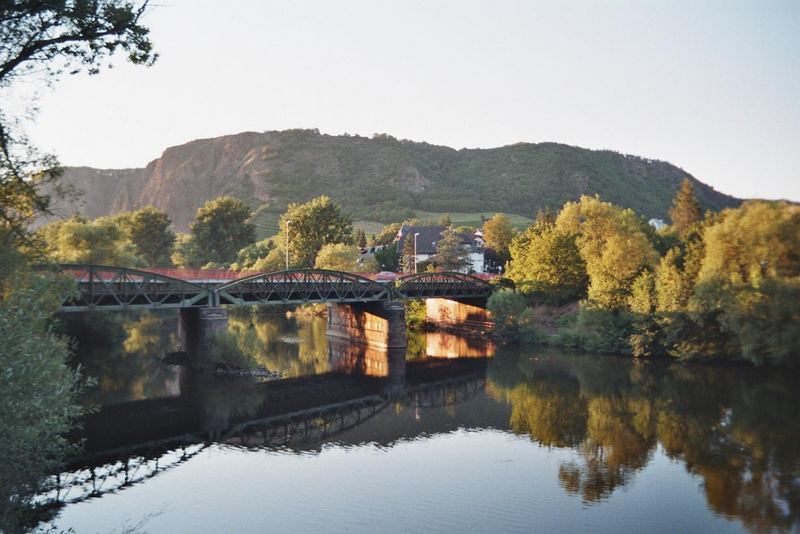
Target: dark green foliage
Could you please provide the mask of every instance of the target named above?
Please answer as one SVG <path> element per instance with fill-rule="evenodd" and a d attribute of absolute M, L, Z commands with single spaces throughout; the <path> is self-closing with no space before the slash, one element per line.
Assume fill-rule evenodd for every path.
<path fill-rule="evenodd" d="M 363 248 L 367 246 L 367 241 L 365 233 L 363 229 L 359 228 L 356 232 L 355 239 L 355 243 L 359 248 Z"/>
<path fill-rule="evenodd" d="M 540 342 L 543 337 L 533 318 L 532 311 L 528 306 L 528 302 L 524 295 L 506 289 L 493 292 L 487 303 L 487 309 L 491 312 L 494 324 L 494 332 L 504 340 L 513 342 L 534 343 Z"/>
<path fill-rule="evenodd" d="M 22 269 L 17 269 L 10 280 L 0 280 L 3 286 L 15 288 L 10 292 L 5 292 L 0 300 L 0 400 L 0 449 L 2 456 L 0 463 L 0 532 L 15 532 L 24 528 L 18 523 L 45 476 L 58 465 L 63 455 L 73 449 L 63 437 L 81 411 L 76 401 L 80 377 L 78 372 L 68 367 L 68 340 L 55 334 L 50 325 L 50 318 L 69 292 L 71 282 L 50 277 L 28 277 Z"/>
<path fill-rule="evenodd" d="M 198 210 L 196 221 L 191 224 L 191 236 L 194 244 L 196 257 L 195 263 L 201 265 L 212 263 L 226 265 L 235 261 L 240 250 L 255 241 L 255 230 L 252 224 L 248 222 L 252 212 L 250 208 L 241 201 L 232 197 L 221 197 L 208 202 Z"/>
<path fill-rule="evenodd" d="M 130 214 L 126 220 L 125 225 L 135 249 L 137 255 L 143 259 L 149 267 L 167 267 L 171 265 L 171 257 L 176 237 L 171 228 L 171 222 L 166 213 L 151 206 L 147 206 Z"/>
<path fill-rule="evenodd" d="M 375 253 L 375 261 L 377 262 L 378 266 L 381 271 L 390 271 L 395 272 L 399 267 L 399 263 L 400 257 L 397 252 L 396 246 L 392 244 L 386 246 L 379 251 Z"/>
<path fill-rule="evenodd" d="M 575 316 L 570 316 L 563 321 L 562 329 L 555 340 L 557 344 L 584 349 L 593 352 L 616 354 L 632 354 L 630 340 L 631 336 L 637 333 L 634 328 L 634 315 L 624 311 L 614 311 L 583 305 Z"/>
<path fill-rule="evenodd" d="M 463 270 L 470 265 L 468 251 L 462 243 L 461 235 L 451 227 L 442 232 L 442 236 L 436 243 L 436 253 L 432 260 L 439 270 L 455 272 Z"/>

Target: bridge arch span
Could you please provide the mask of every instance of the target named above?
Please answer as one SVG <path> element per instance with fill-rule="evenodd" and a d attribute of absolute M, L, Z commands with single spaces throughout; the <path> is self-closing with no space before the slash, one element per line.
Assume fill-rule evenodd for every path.
<path fill-rule="evenodd" d="M 86 264 L 60 264 L 56 266 L 44 265 L 36 267 L 40 271 L 56 271 L 74 280 L 78 286 L 78 294 L 64 302 L 61 311 L 85 311 L 99 308 L 106 309 L 139 309 L 182 308 L 207 306 L 213 303 L 213 294 L 209 289 L 201 285 L 162 274 L 133 268 Z"/>
<path fill-rule="evenodd" d="M 478 298 L 486 298 L 492 293 L 493 287 L 486 281 L 476 276 L 454 272 L 433 272 L 404 276 L 397 280 L 395 291 L 399 298 L 410 299 L 444 298 L 451 299 Z"/>
<path fill-rule="evenodd" d="M 311 302 L 337 302 L 341 303 L 354 302 L 386 301 L 392 297 L 390 288 L 378 282 L 354 273 L 317 269 L 297 269 L 293 270 L 262 273 L 234 280 L 217 288 L 218 304 L 246 305 L 251 304 L 299 304 Z"/>

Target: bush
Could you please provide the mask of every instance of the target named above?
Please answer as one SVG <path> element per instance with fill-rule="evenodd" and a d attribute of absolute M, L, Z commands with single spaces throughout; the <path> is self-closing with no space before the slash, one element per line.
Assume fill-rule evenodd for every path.
<path fill-rule="evenodd" d="M 487 306 L 492 315 L 494 323 L 494 332 L 500 337 L 508 341 L 528 343 L 537 343 L 542 341 L 543 337 L 540 329 L 536 326 L 532 311 L 528 306 L 527 299 L 522 295 L 513 291 L 503 289 L 492 294 L 488 301 Z"/>
<path fill-rule="evenodd" d="M 23 528 L 19 523 L 48 473 L 57 467 L 64 455 L 75 450 L 64 436 L 82 410 L 76 401 L 81 380 L 79 372 L 66 365 L 69 354 L 68 340 L 55 334 L 50 325 L 50 319 L 67 293 L 67 283 L 49 278 L 26 280 L 16 277 L 9 285 L 15 288 L 0 299 L 0 375 L 0 449 L 2 456 L 0 463 L 0 531 L 14 532 Z"/>
<path fill-rule="evenodd" d="M 631 355 L 632 351 L 631 346 L 631 336 L 637 333 L 634 328 L 634 316 L 628 312 L 614 311 L 593 307 L 583 304 L 577 315 L 565 319 L 562 323 L 564 327 L 556 338 L 556 344 L 584 349 L 593 352 Z"/>

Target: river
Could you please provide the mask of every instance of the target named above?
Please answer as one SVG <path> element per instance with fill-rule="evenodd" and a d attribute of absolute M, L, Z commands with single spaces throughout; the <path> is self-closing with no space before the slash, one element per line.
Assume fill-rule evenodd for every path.
<path fill-rule="evenodd" d="M 504 347 L 444 334 L 411 333 L 407 354 L 392 354 L 327 340 L 324 319 L 244 312 L 230 317 L 229 329 L 261 365 L 282 375 L 280 380 L 200 376 L 160 361 L 165 352 L 177 349 L 176 313 L 106 314 L 68 316 L 65 329 L 78 339 L 76 361 L 96 382 L 84 392 L 83 402 L 96 408 L 71 438 L 83 441 L 83 452 L 68 463 L 48 497 L 64 502 L 51 519 L 56 531 L 185 533 L 216 532 L 727 532 L 800 531 L 800 396 L 797 373 L 735 366 L 708 366 L 571 353 L 560 349 Z"/>

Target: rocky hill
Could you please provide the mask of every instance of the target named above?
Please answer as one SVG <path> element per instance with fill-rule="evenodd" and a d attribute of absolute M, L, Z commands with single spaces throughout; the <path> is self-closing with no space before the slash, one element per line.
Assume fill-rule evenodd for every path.
<path fill-rule="evenodd" d="M 143 169 L 103 170 L 81 167 L 66 167 L 63 182 L 84 193 L 79 203 L 57 206 L 60 215 L 79 213 L 91 218 L 151 204 L 168 212 L 178 230 L 185 230 L 203 202 L 221 195 L 235 195 L 252 205 L 261 221 L 273 219 L 291 202 L 301 202 L 325 193 L 349 209 L 357 219 L 389 222 L 413 215 L 415 209 L 436 212 L 504 212 L 533 217 L 541 207 L 557 208 L 583 194 L 599 194 L 603 199 L 631 208 L 648 217 L 666 218 L 669 205 L 683 178 L 692 180 L 702 206 L 716 210 L 739 204 L 739 200 L 718 192 L 671 164 L 608 151 L 598 151 L 552 143 L 529 144 L 523 143 L 492 149 L 454 149 L 380 135 L 372 137 L 322 135 L 317 130 L 290 130 L 286 131 L 252 132 L 194 141 L 168 149 Z"/>

